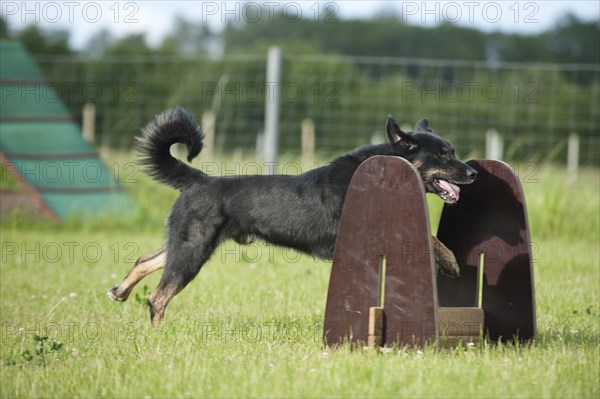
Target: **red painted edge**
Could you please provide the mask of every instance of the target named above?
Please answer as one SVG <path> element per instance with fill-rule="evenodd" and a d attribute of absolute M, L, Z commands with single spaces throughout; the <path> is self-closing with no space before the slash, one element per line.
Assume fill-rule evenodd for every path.
<path fill-rule="evenodd" d="M 59 217 L 54 213 L 46 203 L 36 188 L 27 182 L 24 178 L 5 155 L 3 151 L 0 151 L 0 162 L 5 165 L 6 168 L 13 173 L 16 178 L 25 188 L 28 193 L 32 196 L 33 200 L 40 208 L 45 216 L 51 221 L 60 223 L 61 221 Z"/>

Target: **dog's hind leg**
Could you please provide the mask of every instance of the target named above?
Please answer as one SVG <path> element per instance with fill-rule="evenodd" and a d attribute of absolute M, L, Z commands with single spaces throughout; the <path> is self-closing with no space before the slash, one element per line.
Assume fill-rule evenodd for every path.
<path fill-rule="evenodd" d="M 169 256 L 160 282 L 156 289 L 149 295 L 148 302 L 152 324 L 157 327 L 163 318 L 166 307 L 173 297 L 179 293 L 198 273 L 202 266 L 208 259 L 217 246 L 215 240 L 209 240 L 210 244 L 202 245 L 195 247 L 190 243 L 183 245 L 177 250 L 169 251 Z"/>
<path fill-rule="evenodd" d="M 113 300 L 118 301 L 126 301 L 132 290 L 138 282 L 146 276 L 164 267 L 166 262 L 167 256 L 166 248 L 164 247 L 149 254 L 144 255 L 137 259 L 134 266 L 125 278 L 121 284 L 113 286 L 106 294 Z"/>

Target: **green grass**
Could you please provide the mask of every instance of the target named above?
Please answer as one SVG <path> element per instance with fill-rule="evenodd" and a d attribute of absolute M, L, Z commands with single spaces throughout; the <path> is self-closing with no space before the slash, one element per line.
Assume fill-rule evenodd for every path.
<path fill-rule="evenodd" d="M 536 343 L 515 346 L 482 343 L 474 347 L 439 351 L 398 349 L 382 354 L 357 350 L 323 348 L 320 339 L 330 264 L 266 245 L 241 247 L 229 242 L 219 249 L 195 280 L 170 304 L 162 328 L 150 328 L 145 296 L 158 282 L 160 272 L 143 280 L 126 303 L 111 303 L 104 293 L 127 273 L 135 258 L 162 245 L 162 223 L 176 193 L 137 174 L 138 182 L 126 185 L 140 204 L 137 212 L 125 218 L 84 223 L 74 220 L 60 226 L 35 222 L 7 221 L 0 226 L 1 241 L 0 290 L 0 397 L 338 397 L 600 397 L 600 294 L 600 235 L 599 170 L 583 170 L 577 184 L 566 187 L 564 170 L 547 166 L 536 172 L 535 179 L 522 179 L 527 199 L 534 252 L 538 334 Z M 430 198 L 432 220 L 439 216 L 440 202 Z"/>
<path fill-rule="evenodd" d="M 15 177 L 14 170 L 7 168 L 5 162 L 2 162 L 0 166 L 0 190 L 23 191 L 23 186 L 19 182 L 17 178 Z"/>

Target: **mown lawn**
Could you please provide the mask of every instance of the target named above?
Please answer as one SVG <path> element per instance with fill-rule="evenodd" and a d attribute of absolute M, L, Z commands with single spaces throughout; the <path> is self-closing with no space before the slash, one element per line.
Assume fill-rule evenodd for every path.
<path fill-rule="evenodd" d="M 73 220 L 60 227 L 25 220 L 22 215 L 1 224 L 0 307 L 0 396 L 5 397 L 441 397 L 600 397 L 600 299 L 599 295 L 600 277 L 600 171 L 584 170 L 578 183 L 567 187 L 563 170 L 546 166 L 524 181 L 534 244 L 538 337 L 534 343 L 514 346 L 483 342 L 472 348 L 410 350 L 402 348 L 380 353 L 323 348 L 321 334 L 330 264 L 263 244 L 242 248 L 230 242 L 220 248 L 198 276 L 170 305 L 162 328 L 151 329 L 144 297 L 157 285 L 160 272 L 141 282 L 126 304 L 111 302 L 104 293 L 127 273 L 136 257 L 162 246 L 161 224 L 175 193 L 143 178 L 128 187 L 141 207 L 132 217 L 88 223 Z M 432 219 L 439 213 L 439 202 L 431 199 Z"/>

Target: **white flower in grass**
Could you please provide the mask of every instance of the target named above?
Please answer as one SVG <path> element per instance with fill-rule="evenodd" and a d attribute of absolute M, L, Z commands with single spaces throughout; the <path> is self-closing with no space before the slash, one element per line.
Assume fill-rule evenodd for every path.
<path fill-rule="evenodd" d="M 77 297 L 77 293 L 73 292 L 70 292 L 69 295 L 70 298 L 74 298 Z"/>

